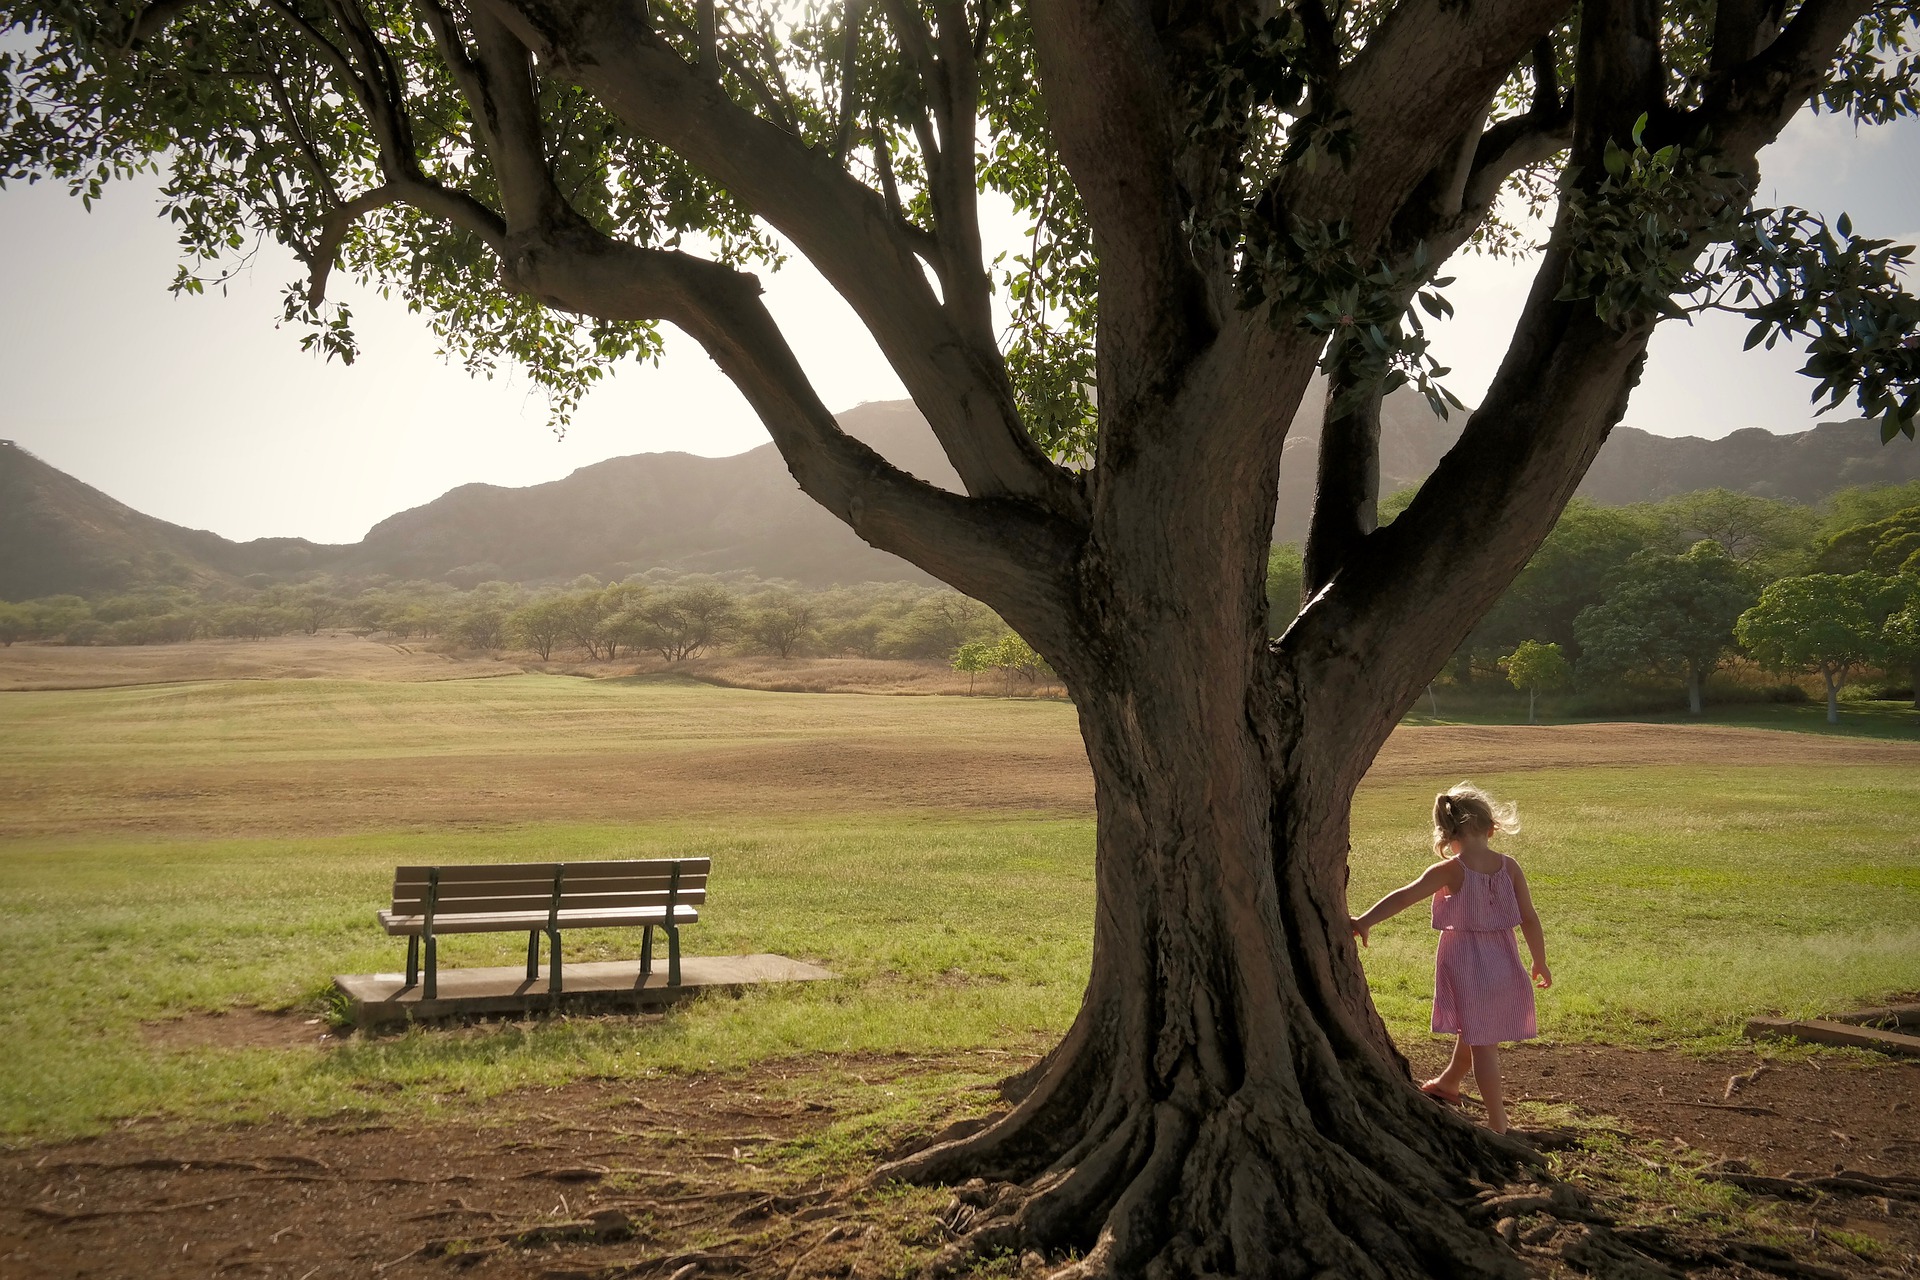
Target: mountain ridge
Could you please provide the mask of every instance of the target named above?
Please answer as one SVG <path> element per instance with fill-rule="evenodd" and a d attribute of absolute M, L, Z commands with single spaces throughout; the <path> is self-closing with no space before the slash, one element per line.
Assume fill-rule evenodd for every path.
<path fill-rule="evenodd" d="M 713 572 L 741 570 L 816 586 L 872 580 L 932 580 L 912 565 L 869 546 L 801 492 L 772 444 L 720 459 L 679 452 L 630 454 L 583 466 L 561 479 L 523 487 L 473 483 L 381 520 L 356 544 L 323 544 L 286 536 L 241 542 L 149 517 L 42 461 L 11 441 L 0 441 L 0 599 L 112 592 L 143 581 L 194 587 L 276 580 L 310 572 L 440 579 L 467 586 L 491 578 L 528 582 L 566 580 L 587 572 L 605 580 L 656 567 Z M 1810 503 L 1849 485 L 1904 482 L 1920 477 L 1920 448 L 1880 445 L 1876 423 L 1852 419 L 1785 435 L 1750 427 L 1717 439 L 1659 436 L 1634 428 L 1616 428 L 1580 487 L 1581 495 L 1611 506 L 1717 486 Z M 1409 390 L 1390 396 L 1382 412 L 1382 495 L 1419 483 L 1456 439 L 1464 414 L 1440 420 Z M 959 492 L 959 481 L 926 424 L 908 401 L 866 403 L 838 417 L 844 429 L 927 482 Z M 1288 437 L 1277 497 L 1275 539 L 1295 542 L 1305 535 L 1318 449 L 1313 415 L 1303 408 Z"/>

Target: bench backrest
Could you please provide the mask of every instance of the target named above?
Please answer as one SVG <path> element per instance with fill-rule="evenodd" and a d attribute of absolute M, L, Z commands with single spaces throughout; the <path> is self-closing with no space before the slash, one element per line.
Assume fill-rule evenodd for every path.
<path fill-rule="evenodd" d="M 711 859 L 699 858 L 579 862 L 398 867 L 394 877 L 392 915 L 410 917 L 425 915 L 431 882 L 435 917 L 529 911 L 547 912 L 553 909 L 556 883 L 560 891 L 558 909 L 562 911 L 666 906 L 670 896 L 676 905 L 696 907 L 704 903 Z"/>

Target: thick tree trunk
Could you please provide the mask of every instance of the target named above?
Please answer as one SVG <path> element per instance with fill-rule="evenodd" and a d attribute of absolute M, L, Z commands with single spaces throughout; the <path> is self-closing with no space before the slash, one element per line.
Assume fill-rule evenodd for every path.
<path fill-rule="evenodd" d="M 1840 683 L 1833 674 L 1823 672 L 1823 678 L 1825 686 L 1827 710 L 1826 721 L 1831 725 L 1837 725 L 1839 721 L 1838 706 L 1837 702 Z"/>
<path fill-rule="evenodd" d="M 1915 710 L 1920 710 L 1920 661 L 1916 661 L 1912 666 L 1910 673 L 1912 685 L 1912 704 Z"/>
<path fill-rule="evenodd" d="M 1689 713 L 1694 716 L 1703 715 L 1703 680 L 1700 672 L 1690 667 L 1687 676 L 1687 686 Z"/>
<path fill-rule="evenodd" d="M 949 1269 L 978 1254 L 1008 1249 L 1081 1254 L 1059 1274 L 1073 1277 L 1518 1276 L 1516 1259 L 1488 1231 L 1468 1224 L 1455 1203 L 1523 1168 L 1528 1155 L 1421 1096 L 1371 1005 L 1349 928 L 1345 884 L 1350 798 L 1366 764 L 1317 751 L 1313 724 L 1369 701 L 1367 690 L 1303 688 L 1266 643 L 1263 586 L 1266 478 L 1256 472 L 1227 492 L 1103 531 L 1089 550 L 1074 617 L 1059 629 L 1077 643 L 1048 656 L 1074 698 L 1096 785 L 1097 901 L 1090 983 L 1079 1016 L 1014 1110 L 980 1133 L 915 1154 L 881 1173 L 913 1181 L 985 1181 L 966 1187 Z"/>
<path fill-rule="evenodd" d="M 1099 830 L 1092 980 L 1078 1018 L 1017 1109 L 979 1135 L 916 1155 L 884 1172 L 921 1182 L 985 1177 L 955 1254 L 994 1250 L 1084 1251 L 1065 1276 L 1518 1276 L 1515 1260 L 1491 1235 L 1466 1223 L 1454 1203 L 1474 1194 L 1473 1180 L 1502 1182 L 1525 1162 L 1521 1153 L 1419 1095 L 1369 1003 L 1348 929 L 1344 887 L 1348 794 L 1300 753 L 1300 717 L 1272 712 L 1275 691 L 1257 676 L 1244 644 L 1106 664 L 1098 680 L 1083 666 L 1070 680 L 1095 774 Z"/>

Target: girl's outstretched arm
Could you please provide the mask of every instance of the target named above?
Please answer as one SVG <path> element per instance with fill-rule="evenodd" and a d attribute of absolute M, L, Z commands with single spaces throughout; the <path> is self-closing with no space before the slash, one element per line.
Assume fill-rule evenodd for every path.
<path fill-rule="evenodd" d="M 1543 930 L 1532 901 L 1526 880 L 1517 863 L 1509 859 L 1509 865 L 1521 918 L 1521 928 L 1531 956 L 1531 972 L 1536 985 L 1543 989 L 1551 987 L 1553 980 L 1546 958 L 1546 947 Z"/>
<path fill-rule="evenodd" d="M 1458 860 L 1450 858 L 1430 866 L 1417 880 L 1387 894 L 1359 917 L 1350 918 L 1351 931 L 1360 938 L 1362 946 L 1369 946 L 1369 933 L 1373 926 L 1397 914 L 1416 902 L 1429 898 L 1442 889 L 1457 890 L 1461 878 Z"/>

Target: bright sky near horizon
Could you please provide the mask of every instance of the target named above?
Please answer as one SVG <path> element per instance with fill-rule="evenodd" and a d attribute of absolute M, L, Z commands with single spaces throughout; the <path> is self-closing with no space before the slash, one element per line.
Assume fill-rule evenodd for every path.
<path fill-rule="evenodd" d="M 397 303 L 350 292 L 364 353 L 352 368 L 302 354 L 293 333 L 275 329 L 281 287 L 299 273 L 289 257 L 270 246 L 224 296 L 169 297 L 175 245 L 148 182 L 111 190 L 90 216 L 57 185 L 0 190 L 0 243 L 8 247 L 0 320 L 0 434 L 144 513 L 239 539 L 281 534 L 337 543 L 358 540 L 372 523 L 468 482 L 533 485 L 611 456 L 672 449 L 720 457 L 757 446 L 767 436 L 745 403 L 691 340 L 671 331 L 662 366 L 626 366 L 592 393 L 561 441 L 550 432 L 544 400 L 521 379 L 475 380 L 439 359 L 424 323 Z M 1748 425 L 1791 432 L 1812 426 L 1811 383 L 1794 372 L 1802 357 L 1791 351 L 1741 353 L 1745 322 L 1714 316 L 1693 327 L 1663 326 L 1625 421 L 1659 434 L 1719 436 Z M 1844 120 L 1803 115 L 1765 155 L 1762 201 L 1851 213 L 1862 234 L 1920 240 L 1920 120 L 1858 132 Z M 799 262 L 765 279 L 769 304 L 826 403 L 836 409 L 904 395 L 901 386 L 849 309 L 816 274 Z M 1530 280 L 1532 264 L 1462 258 L 1450 266 L 1457 317 L 1435 339 L 1455 392 L 1473 404 L 1497 367 Z M 1021 228 L 1007 215 L 996 220 L 1004 243 L 1017 242 Z"/>

